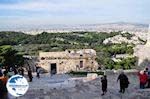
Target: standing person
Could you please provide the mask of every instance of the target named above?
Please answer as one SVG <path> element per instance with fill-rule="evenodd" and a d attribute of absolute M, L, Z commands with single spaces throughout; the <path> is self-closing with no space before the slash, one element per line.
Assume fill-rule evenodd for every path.
<path fill-rule="evenodd" d="M 21 67 L 19 67 L 18 70 L 18 74 L 21 75 Z"/>
<path fill-rule="evenodd" d="M 36 70 L 37 76 L 35 77 L 40 78 L 40 67 L 36 67 Z"/>
<path fill-rule="evenodd" d="M 15 75 L 18 74 L 17 68 L 16 64 L 14 67 L 13 65 L 13 70 Z"/>
<path fill-rule="evenodd" d="M 120 83 L 120 91 L 118 92 L 123 93 L 125 92 L 125 88 L 128 88 L 129 81 L 127 76 L 125 75 L 123 71 L 120 72 L 122 73 L 118 76 L 117 83 L 119 79 Z"/>
<path fill-rule="evenodd" d="M 0 97 L 3 99 L 7 99 L 7 91 L 6 84 L 8 79 L 7 74 L 7 72 L 5 70 L 4 73 L 1 77 L 0 75 Z"/>
<path fill-rule="evenodd" d="M 105 75 L 101 78 L 102 88 L 102 92 L 104 93 L 101 94 L 102 96 L 106 94 L 107 90 L 107 76 Z"/>
<path fill-rule="evenodd" d="M 24 71 L 23 67 L 20 67 L 19 70 L 19 74 L 23 76 L 24 76 Z"/>
<path fill-rule="evenodd" d="M 144 89 L 148 79 L 148 74 L 147 76 L 146 71 L 143 71 L 143 70 L 139 72 L 140 87 L 142 89 Z"/>
<path fill-rule="evenodd" d="M 25 68 L 21 67 L 21 75 L 24 76 L 24 69 Z"/>
<path fill-rule="evenodd" d="M 145 70 L 148 77 L 147 84 L 147 86 L 145 87 L 150 88 L 150 72 L 148 68 L 145 69 Z"/>
<path fill-rule="evenodd" d="M 9 78 L 14 75 L 14 73 L 12 67 L 10 67 L 8 72 L 8 76 Z"/>
<path fill-rule="evenodd" d="M 8 76 L 8 71 L 6 69 L 3 73 L 4 79 L 4 84 L 6 84 L 9 77 Z"/>
<path fill-rule="evenodd" d="M 32 82 L 32 77 L 33 79 L 32 73 L 31 69 L 30 71 L 29 69 L 28 72 L 29 82 Z"/>
<path fill-rule="evenodd" d="M 20 67 L 18 70 L 19 74 L 23 76 L 24 76 L 24 71 L 23 67 Z"/>
<path fill-rule="evenodd" d="M 5 70 L 3 74 L 3 80 L 4 88 L 4 92 L 8 92 L 7 91 L 6 85 L 9 77 L 8 76 L 8 72 Z"/>

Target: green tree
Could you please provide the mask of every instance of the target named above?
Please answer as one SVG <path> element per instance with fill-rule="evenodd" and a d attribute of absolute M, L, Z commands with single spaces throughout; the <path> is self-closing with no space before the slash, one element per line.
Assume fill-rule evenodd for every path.
<path fill-rule="evenodd" d="M 114 61 L 110 58 L 105 58 L 104 60 L 104 64 L 107 69 L 114 69 Z"/>
<path fill-rule="evenodd" d="M 19 66 L 23 64 L 23 56 L 17 53 L 18 52 L 11 47 L 13 46 L 5 45 L 4 46 L 0 46 L 0 63 L 4 66 L 10 66 L 8 67 L 12 66 L 17 65 Z"/>

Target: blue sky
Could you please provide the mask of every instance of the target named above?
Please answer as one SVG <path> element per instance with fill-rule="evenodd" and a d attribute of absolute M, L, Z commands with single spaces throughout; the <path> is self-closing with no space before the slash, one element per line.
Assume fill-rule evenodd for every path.
<path fill-rule="evenodd" d="M 94 24 L 100 23 L 121 22 L 127 22 L 146 23 L 150 23 L 150 0 L 0 0 L 0 28 L 13 27 L 22 25 L 23 26 L 41 25 L 56 24 Z"/>

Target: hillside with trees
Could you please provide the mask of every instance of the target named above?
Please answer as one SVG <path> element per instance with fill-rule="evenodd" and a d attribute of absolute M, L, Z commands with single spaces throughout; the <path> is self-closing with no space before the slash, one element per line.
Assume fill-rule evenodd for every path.
<path fill-rule="evenodd" d="M 20 32 L 0 32 L 0 46 L 7 45 L 11 45 L 19 54 L 26 55 L 38 55 L 38 52 L 41 51 L 63 51 L 67 49 L 78 49 L 91 48 L 97 51 L 97 60 L 100 66 L 102 66 L 106 68 L 113 69 L 113 68 L 118 69 L 118 68 L 129 69 L 135 66 L 136 60 L 136 59 L 134 56 L 131 60 L 131 58 L 123 59 L 122 58 L 120 62 L 115 62 L 111 59 L 113 55 L 120 54 L 128 54 L 132 55 L 133 53 L 133 49 L 134 45 L 124 43 L 122 44 L 103 44 L 103 41 L 106 39 L 120 34 L 122 32 L 113 32 L 109 33 L 101 32 L 81 32 L 61 33 L 48 33 L 44 32 L 40 34 L 36 35 L 28 35 L 24 33 Z M 131 35 L 126 35 L 129 36 Z"/>

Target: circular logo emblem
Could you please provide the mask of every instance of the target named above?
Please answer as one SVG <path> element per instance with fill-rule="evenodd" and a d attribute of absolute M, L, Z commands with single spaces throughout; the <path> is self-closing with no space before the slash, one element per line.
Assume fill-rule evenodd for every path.
<path fill-rule="evenodd" d="M 24 95 L 27 91 L 29 87 L 29 85 L 25 77 L 24 77 L 20 75 L 15 75 L 13 76 L 8 80 L 7 85 L 6 84 L 9 93 L 14 96 L 17 97 Z"/>

